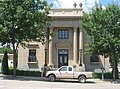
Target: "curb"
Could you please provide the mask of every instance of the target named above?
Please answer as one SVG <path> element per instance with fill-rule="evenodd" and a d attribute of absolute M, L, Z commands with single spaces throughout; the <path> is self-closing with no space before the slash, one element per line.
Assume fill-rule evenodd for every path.
<path fill-rule="evenodd" d="M 116 84 L 120 83 L 120 79 L 116 79 L 114 82 L 113 79 L 105 79 L 103 80 L 99 79 L 95 79 L 93 80 L 97 83 L 111 83 Z"/>
<path fill-rule="evenodd" d="M 13 77 L 12 75 L 8 75 L 0 74 L 0 78 L 1 76 L 4 80 L 5 79 L 18 80 L 33 80 L 44 81 L 48 81 L 48 78 L 44 77 L 38 77 L 26 76 L 19 76 Z"/>

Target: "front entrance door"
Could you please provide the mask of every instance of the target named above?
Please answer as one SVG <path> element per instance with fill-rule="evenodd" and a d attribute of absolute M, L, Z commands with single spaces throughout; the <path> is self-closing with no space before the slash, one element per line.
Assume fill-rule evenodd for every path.
<path fill-rule="evenodd" d="M 64 66 L 68 66 L 68 50 L 66 49 L 59 49 L 58 52 L 58 67 Z"/>

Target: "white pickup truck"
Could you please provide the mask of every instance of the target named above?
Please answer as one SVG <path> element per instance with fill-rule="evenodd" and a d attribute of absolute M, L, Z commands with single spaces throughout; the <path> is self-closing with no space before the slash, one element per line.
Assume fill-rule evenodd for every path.
<path fill-rule="evenodd" d="M 50 79 L 49 80 L 53 82 L 54 81 L 57 79 L 78 79 L 79 82 L 82 83 L 86 82 L 86 78 L 87 79 L 92 77 L 92 72 L 74 72 L 74 68 L 71 66 L 63 66 L 54 71 L 49 71 L 46 73 L 46 77 Z"/>

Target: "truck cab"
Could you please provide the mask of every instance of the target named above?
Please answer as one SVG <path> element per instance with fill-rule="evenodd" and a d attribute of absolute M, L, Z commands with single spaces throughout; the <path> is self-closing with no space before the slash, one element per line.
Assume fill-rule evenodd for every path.
<path fill-rule="evenodd" d="M 62 79 L 66 78 L 65 79 L 69 78 L 67 79 L 74 78 L 73 73 L 73 67 L 69 66 L 63 66 L 59 68 L 57 73 L 56 74 L 57 78 L 64 78 Z"/>

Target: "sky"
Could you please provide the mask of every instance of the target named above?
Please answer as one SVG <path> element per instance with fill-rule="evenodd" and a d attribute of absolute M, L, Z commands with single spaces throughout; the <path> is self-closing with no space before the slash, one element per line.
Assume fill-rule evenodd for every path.
<path fill-rule="evenodd" d="M 83 9 L 86 10 L 92 7 L 93 5 L 94 7 L 95 2 L 101 2 L 103 6 L 104 9 L 105 5 L 109 4 L 107 3 L 112 3 L 112 1 L 116 1 L 120 2 L 120 0 L 48 0 L 46 1 L 50 4 L 51 3 L 53 3 L 53 8 L 73 8 L 73 4 L 76 3 L 77 3 L 77 7 L 79 7 L 79 5 L 80 1 L 83 5 Z"/>

